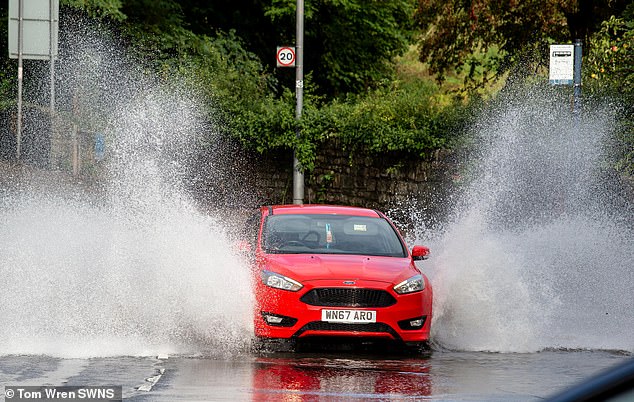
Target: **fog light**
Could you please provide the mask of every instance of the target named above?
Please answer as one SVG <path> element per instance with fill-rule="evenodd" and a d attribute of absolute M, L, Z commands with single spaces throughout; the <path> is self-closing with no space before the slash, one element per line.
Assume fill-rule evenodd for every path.
<path fill-rule="evenodd" d="M 267 324 L 272 326 L 283 327 L 291 327 L 296 324 L 298 320 L 294 318 L 272 313 L 266 312 L 262 312 L 262 317 Z"/>
<path fill-rule="evenodd" d="M 281 324 L 283 320 L 283 317 L 268 315 L 264 315 L 264 317 L 267 323 L 272 324 Z"/>
<path fill-rule="evenodd" d="M 410 327 L 415 328 L 421 327 L 423 324 L 423 320 L 421 319 L 417 319 L 415 320 L 411 320 L 409 323 Z"/>
<path fill-rule="evenodd" d="M 419 317 L 415 317 L 404 320 L 398 322 L 399 327 L 403 330 L 419 330 L 423 328 L 426 322 L 427 316 L 421 316 Z"/>

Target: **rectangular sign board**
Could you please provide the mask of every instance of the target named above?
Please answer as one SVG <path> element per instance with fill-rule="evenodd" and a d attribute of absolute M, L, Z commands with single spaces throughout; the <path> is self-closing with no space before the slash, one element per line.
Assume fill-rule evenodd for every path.
<path fill-rule="evenodd" d="M 22 57 L 25 59 L 35 59 L 46 60 L 50 59 L 51 53 L 56 57 L 58 49 L 59 0 L 9 0 L 9 58 L 18 58 L 20 25 L 20 3 L 22 3 Z"/>
<path fill-rule="evenodd" d="M 549 80 L 550 84 L 557 85 L 569 85 L 573 84 L 574 66 L 574 45 L 550 45 L 550 57 Z"/>

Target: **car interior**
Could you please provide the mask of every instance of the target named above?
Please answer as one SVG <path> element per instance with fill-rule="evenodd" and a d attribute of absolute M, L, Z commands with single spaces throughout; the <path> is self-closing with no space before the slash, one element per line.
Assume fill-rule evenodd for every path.
<path fill-rule="evenodd" d="M 290 216 L 280 215 L 268 217 L 266 224 L 264 247 L 268 252 L 279 253 L 283 252 L 294 253 L 318 253 L 380 255 L 404 257 L 403 246 L 390 225 L 384 219 L 352 216 L 330 215 L 294 215 Z"/>

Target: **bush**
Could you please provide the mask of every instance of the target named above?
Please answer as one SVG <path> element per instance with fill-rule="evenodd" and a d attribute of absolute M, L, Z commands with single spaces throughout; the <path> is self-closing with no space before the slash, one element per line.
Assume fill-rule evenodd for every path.
<path fill-rule="evenodd" d="M 634 3 L 631 3 L 620 18 L 613 16 L 602 23 L 601 30 L 592 36 L 590 43 L 590 50 L 584 61 L 585 74 L 584 89 L 590 96 L 597 98 L 608 99 L 619 105 L 619 116 L 620 122 L 617 137 L 616 151 L 617 155 L 616 167 L 625 174 L 634 175 Z"/>
<path fill-rule="evenodd" d="M 325 104 L 320 99 L 308 96 L 303 111 L 301 123 L 297 123 L 294 116 L 295 100 L 291 91 L 286 91 L 282 97 L 277 99 L 270 97 L 264 98 L 256 108 L 235 114 L 233 124 L 234 134 L 247 146 L 262 153 L 278 148 L 296 148 L 298 158 L 305 170 L 310 171 L 314 168 L 315 151 L 318 145 L 327 141 L 336 140 L 349 152 L 351 162 L 361 152 L 376 154 L 396 151 L 423 156 L 430 151 L 450 146 L 453 139 L 457 138 L 465 115 L 465 106 L 457 103 L 441 107 L 437 101 L 439 92 L 435 84 L 423 81 L 407 84 L 398 84 L 375 90 L 363 95 L 350 95 L 344 99 L 337 99 Z M 296 128 L 301 127 L 301 137 L 296 137 Z"/>

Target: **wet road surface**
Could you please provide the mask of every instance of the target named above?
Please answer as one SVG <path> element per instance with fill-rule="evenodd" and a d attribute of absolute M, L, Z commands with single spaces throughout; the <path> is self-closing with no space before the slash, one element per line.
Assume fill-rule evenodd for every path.
<path fill-rule="evenodd" d="M 43 356 L 0 356 L 0 384 L 28 386 L 56 385 L 121 385 L 124 399 L 134 401 L 225 401 L 234 400 L 271 401 L 362 400 L 523 401 L 540 400 L 589 376 L 632 357 L 622 353 L 597 351 L 550 351 L 528 354 L 435 351 L 419 356 L 370 353 L 275 353 L 206 357 L 197 356 L 123 357 L 81 359 L 62 359 Z"/>

